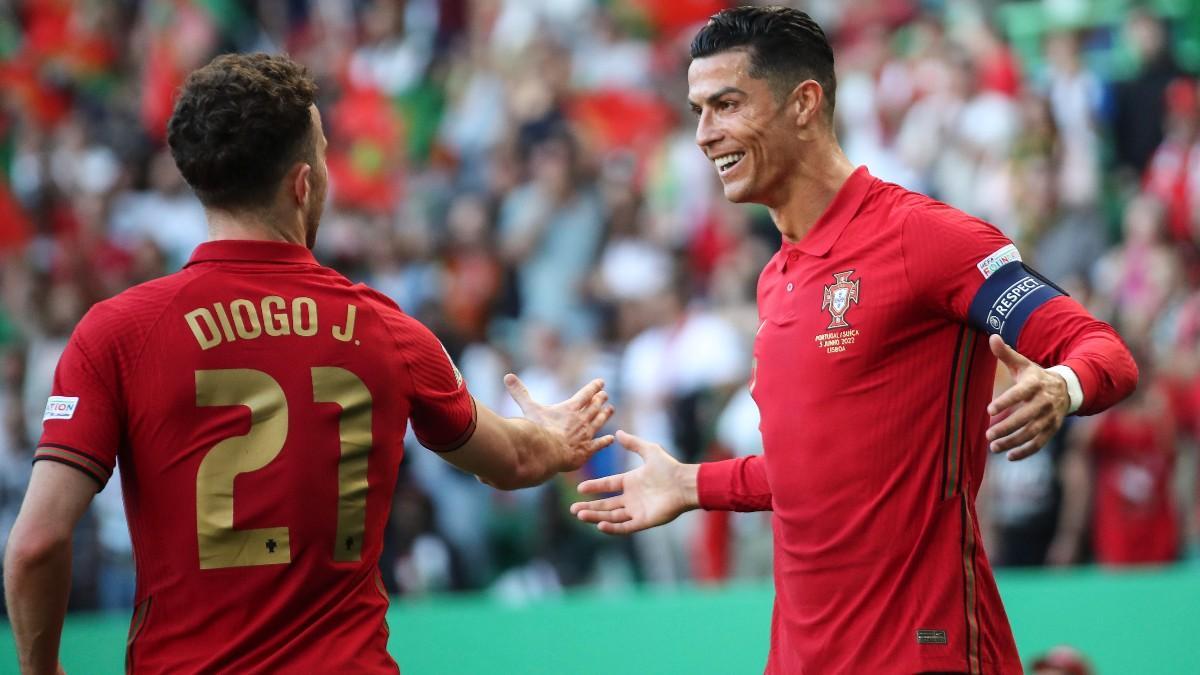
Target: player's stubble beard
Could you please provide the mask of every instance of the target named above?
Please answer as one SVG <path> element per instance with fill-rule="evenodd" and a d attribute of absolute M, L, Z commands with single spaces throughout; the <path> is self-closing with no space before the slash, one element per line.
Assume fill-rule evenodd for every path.
<path fill-rule="evenodd" d="M 782 171 L 771 172 L 771 161 L 767 156 L 768 148 L 776 153 L 791 154 L 776 144 L 787 139 L 771 139 L 771 131 L 788 108 L 788 100 L 781 101 L 776 100 L 772 112 L 762 123 L 751 127 L 758 137 L 766 141 L 758 143 L 753 153 L 747 143 L 747 157 L 756 160 L 753 173 L 743 178 L 744 186 L 732 195 L 723 190 L 727 199 L 733 203 L 754 203 L 766 205 L 772 195 L 782 182 Z"/>
<path fill-rule="evenodd" d="M 326 197 L 326 181 L 322 179 L 318 185 L 314 187 L 314 197 L 309 203 L 304 215 L 305 237 L 305 244 L 310 250 L 314 248 Z"/>

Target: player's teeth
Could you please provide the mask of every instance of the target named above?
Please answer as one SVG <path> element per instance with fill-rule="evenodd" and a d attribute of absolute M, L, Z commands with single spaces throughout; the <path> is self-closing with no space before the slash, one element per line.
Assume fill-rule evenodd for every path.
<path fill-rule="evenodd" d="M 733 154 L 722 156 L 715 159 L 714 162 L 720 170 L 724 170 L 744 157 L 744 153 L 733 153 Z"/>

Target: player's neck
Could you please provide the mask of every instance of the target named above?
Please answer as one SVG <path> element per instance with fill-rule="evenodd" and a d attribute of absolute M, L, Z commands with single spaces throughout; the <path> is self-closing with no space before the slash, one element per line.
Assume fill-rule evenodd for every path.
<path fill-rule="evenodd" d="M 305 245 L 305 235 L 301 223 L 288 223 L 283 219 L 244 213 L 234 213 L 213 209 L 208 209 L 209 241 L 226 240 L 274 241 Z"/>
<path fill-rule="evenodd" d="M 769 206 L 769 212 L 785 241 L 794 243 L 801 241 L 824 213 L 855 168 L 846 156 L 834 138 L 822 147 L 814 148 L 815 152 L 802 154 L 781 190 L 783 198 L 778 204 Z"/>

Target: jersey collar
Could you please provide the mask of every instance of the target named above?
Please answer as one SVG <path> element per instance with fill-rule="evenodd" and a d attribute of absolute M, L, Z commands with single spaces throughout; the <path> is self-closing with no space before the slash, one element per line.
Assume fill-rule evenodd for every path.
<path fill-rule="evenodd" d="M 242 240 L 226 239 L 206 242 L 197 246 L 185 267 L 204 262 L 217 261 L 232 261 L 265 263 L 318 264 L 311 251 L 302 245 L 276 241 Z"/>
<path fill-rule="evenodd" d="M 827 208 L 800 242 L 794 244 L 784 241 L 782 248 L 785 254 L 775 257 L 781 272 L 785 270 L 792 251 L 799 251 L 812 256 L 818 257 L 826 255 L 849 223 L 857 213 L 867 193 L 876 180 L 868 171 L 865 165 L 857 168 L 845 181 Z"/>

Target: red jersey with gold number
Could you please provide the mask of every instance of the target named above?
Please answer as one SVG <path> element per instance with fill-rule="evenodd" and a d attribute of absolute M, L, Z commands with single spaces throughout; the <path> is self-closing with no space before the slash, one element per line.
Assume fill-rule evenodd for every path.
<path fill-rule="evenodd" d="M 118 461 L 137 569 L 136 599 L 126 667 L 136 673 L 395 673 L 398 668 L 387 652 L 386 599 L 377 566 L 409 418 L 420 441 L 436 451 L 458 448 L 475 429 L 474 402 L 437 338 L 385 297 L 317 264 L 307 248 L 284 243 L 228 240 L 202 244 L 183 271 L 133 288 L 94 307 L 78 325 L 59 364 L 36 459 L 62 462 L 82 470 L 103 486 Z"/>
<path fill-rule="evenodd" d="M 920 672 L 1021 673 L 1021 663 L 981 541 L 974 504 L 985 466 L 987 414 L 997 363 L 987 345 L 988 333 L 998 333 L 1025 355 L 1043 364 L 1065 364 L 1077 374 L 1084 396 L 1084 413 L 1101 409 L 1131 391 L 1137 372 L 1127 351 L 1110 327 L 1091 318 L 1080 306 L 1023 264 L 1015 247 L 996 228 L 931 199 L 873 178 L 861 167 L 845 183 L 825 213 L 798 244 L 785 243 L 761 274 L 758 292 L 761 325 L 755 341 L 752 393 L 761 411 L 763 455 L 702 465 L 698 488 L 704 509 L 773 510 L 775 603 L 768 672 L 792 675 Z"/>

